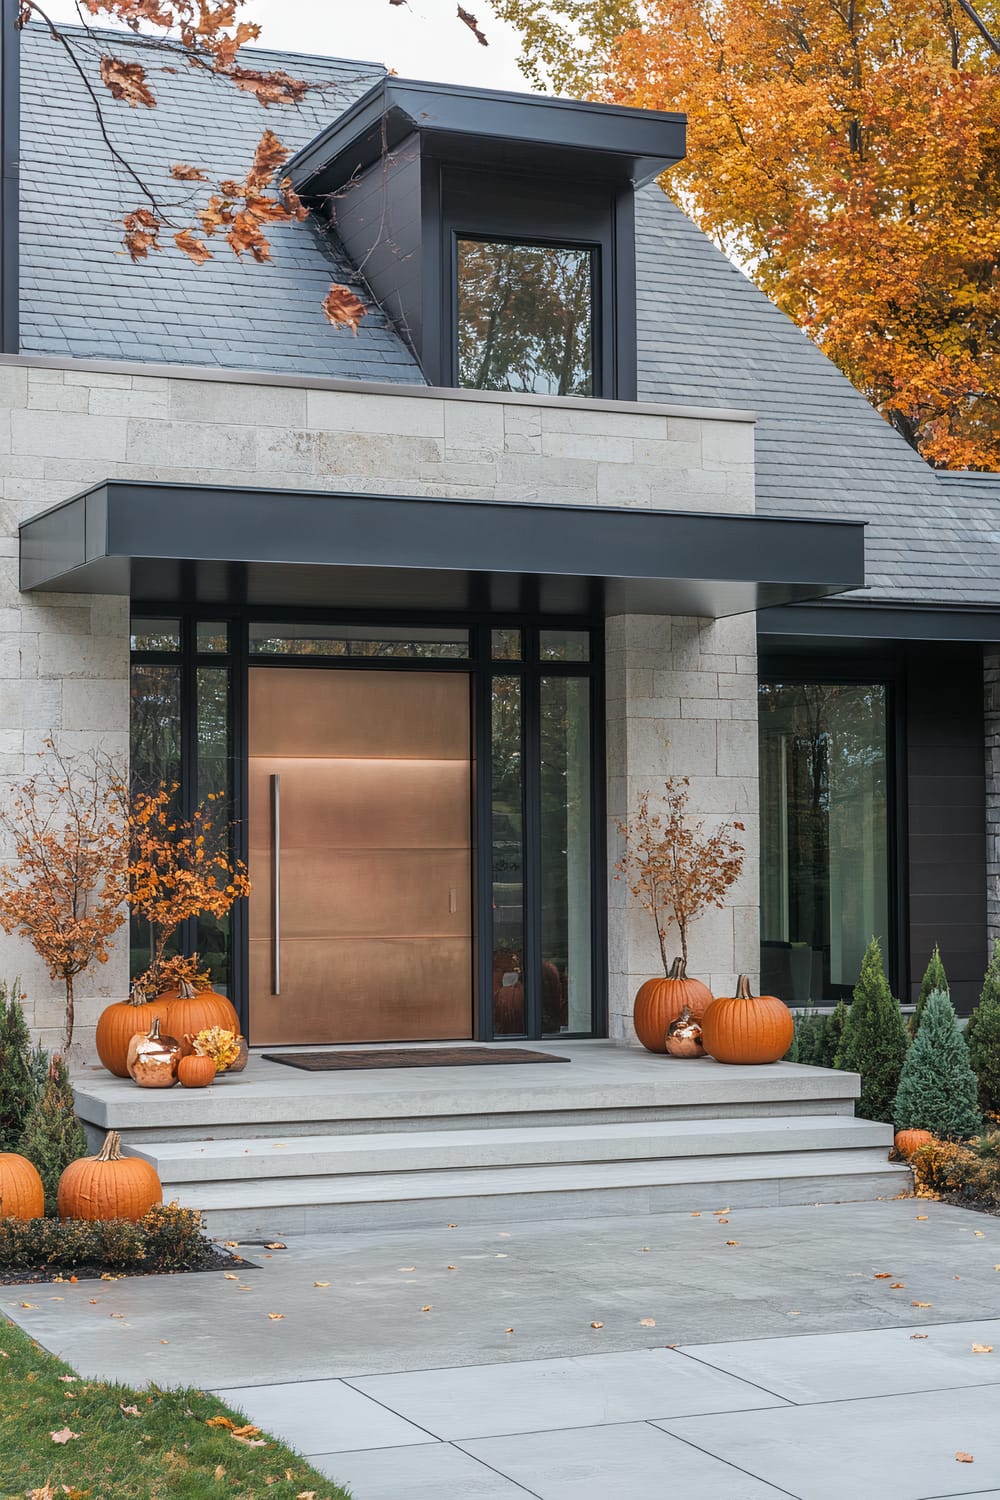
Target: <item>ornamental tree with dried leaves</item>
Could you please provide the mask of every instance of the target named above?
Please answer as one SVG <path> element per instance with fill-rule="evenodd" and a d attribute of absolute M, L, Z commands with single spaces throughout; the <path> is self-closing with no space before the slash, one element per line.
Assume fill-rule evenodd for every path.
<path fill-rule="evenodd" d="M 742 871 L 745 851 L 733 833 L 745 831 L 742 823 L 733 819 L 710 831 L 687 813 L 689 778 L 671 777 L 665 782 L 663 794 L 657 805 L 648 791 L 639 795 L 635 816 L 616 824 L 626 843 L 623 856 L 616 864 L 617 878 L 625 879 L 632 894 L 654 918 L 665 975 L 670 971 L 666 942 L 671 923 L 676 924 L 685 966 L 688 959 L 688 932 L 690 924 L 709 907 L 723 907 L 725 895 Z"/>
<path fill-rule="evenodd" d="M 1000 470 L 1000 0 L 651 0 L 491 0 L 496 13 L 521 29 L 528 75 L 581 95 L 633 106 L 687 113 L 688 156 L 662 179 L 666 190 L 822 348 L 904 437 L 935 466 Z"/>
<path fill-rule="evenodd" d="M 231 854 L 232 825 L 221 816 L 222 799 L 211 793 L 187 820 L 174 816 L 177 784 L 133 796 L 130 814 L 130 855 L 128 865 L 128 902 L 131 912 L 148 922 L 152 934 L 150 967 L 144 979 L 151 979 L 154 991 L 163 987 L 166 948 L 175 932 L 188 919 L 207 913 L 219 918 L 227 914 L 236 900 L 249 894 L 250 886 L 245 865 Z"/>
<path fill-rule="evenodd" d="M 72 1044 L 75 1014 L 74 980 L 96 963 L 108 962 L 111 937 L 125 921 L 124 902 L 128 884 L 128 819 L 123 804 L 124 773 L 114 760 L 97 753 L 84 756 L 64 755 L 51 739 L 45 741 L 41 768 L 12 791 L 6 804 L 0 807 L 0 832 L 15 858 L 0 868 L 0 927 L 28 938 L 53 977 L 65 985 L 64 1047 Z"/>

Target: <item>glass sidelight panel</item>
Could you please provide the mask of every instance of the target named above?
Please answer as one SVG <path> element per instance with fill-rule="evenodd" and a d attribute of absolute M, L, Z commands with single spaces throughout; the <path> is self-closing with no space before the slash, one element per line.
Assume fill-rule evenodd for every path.
<path fill-rule="evenodd" d="M 764 682 L 759 691 L 761 810 L 762 987 L 794 1004 L 820 1003 L 847 993 L 857 978 L 863 953 L 872 935 L 881 938 L 884 952 L 889 946 L 889 889 L 887 694 L 885 684 L 801 683 Z"/>
<path fill-rule="evenodd" d="M 220 821 L 232 821 L 229 776 L 230 734 L 229 723 L 229 672 L 226 668 L 200 667 L 196 669 L 197 793 L 199 803 L 211 796 L 220 800 L 216 804 Z M 196 950 L 209 970 L 214 988 L 226 994 L 230 993 L 230 936 L 232 913 L 228 913 L 223 919 L 205 913 L 197 918 L 195 940 Z"/>
<path fill-rule="evenodd" d="M 495 1037 L 525 1036 L 527 1023 L 523 974 L 524 930 L 523 731 L 523 694 L 520 676 L 497 675 L 492 680 L 491 714 L 492 734 L 492 808 L 493 1024 Z"/>
<path fill-rule="evenodd" d="M 540 687 L 541 768 L 541 1015 L 543 1034 L 557 1034 L 562 1031 L 587 1032 L 591 1029 L 592 982 L 591 789 L 590 680 L 584 677 L 542 677 Z"/>

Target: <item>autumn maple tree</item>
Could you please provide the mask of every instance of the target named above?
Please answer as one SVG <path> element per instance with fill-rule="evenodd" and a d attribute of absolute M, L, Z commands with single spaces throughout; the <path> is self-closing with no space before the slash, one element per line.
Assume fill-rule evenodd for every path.
<path fill-rule="evenodd" d="M 264 129 L 244 177 L 213 181 L 196 163 L 170 163 L 171 180 L 188 188 L 176 201 L 165 202 L 111 139 L 105 111 L 116 103 L 135 109 L 157 107 L 157 97 L 146 69 L 140 62 L 116 57 L 106 34 L 87 38 L 100 44 L 99 78 L 104 98 L 90 72 L 90 55 L 80 50 L 77 33 L 60 28 L 50 19 L 41 0 L 20 0 L 19 26 L 39 20 L 69 56 L 86 89 L 99 121 L 105 145 L 136 194 L 137 203 L 122 216 L 123 244 L 134 262 L 164 249 L 162 235 L 171 234 L 175 246 L 198 267 L 213 257 L 218 238 L 238 257 L 248 255 L 260 264 L 272 258 L 268 227 L 307 218 L 307 212 L 282 168 L 291 153 L 270 128 Z M 178 65 L 195 67 L 219 77 L 256 98 L 264 109 L 273 104 L 295 105 L 312 85 L 280 69 L 260 70 L 242 64 L 240 49 L 260 37 L 260 25 L 244 18 L 246 0 L 79 0 L 80 17 L 121 23 L 136 33 L 156 37 Z M 356 331 L 367 309 L 351 288 L 334 283 L 321 304 L 329 322 Z M 191 213 L 191 184 L 205 184 L 205 200 Z"/>
<path fill-rule="evenodd" d="M 667 936 L 672 922 L 676 926 L 685 965 L 688 959 L 688 932 L 691 923 L 709 907 L 723 907 L 725 895 L 742 873 L 744 848 L 733 834 L 744 831 L 744 824 L 732 819 L 711 830 L 688 814 L 689 778 L 671 777 L 665 782 L 662 798 L 656 803 L 648 790 L 639 795 L 635 815 L 617 825 L 625 841 L 624 851 L 615 868 L 641 906 L 653 916 L 665 974 L 671 970 L 667 954 Z"/>
<path fill-rule="evenodd" d="M 492 0 L 493 10 L 522 30 L 526 70 L 535 81 L 608 102 L 687 113 L 688 156 L 662 179 L 666 190 L 824 350 L 908 441 L 935 466 L 1000 470 L 1000 0 L 640 0 Z"/>
<path fill-rule="evenodd" d="M 0 924 L 7 933 L 17 932 L 29 940 L 53 977 L 65 985 L 64 1046 L 68 1049 L 73 1041 L 76 978 L 95 964 L 108 962 L 111 937 L 124 922 L 128 856 L 128 819 L 123 807 L 123 774 L 114 761 L 99 754 L 75 757 L 63 755 L 51 740 L 46 740 L 39 769 L 27 777 L 0 809 L 0 829 L 14 858 L 0 868 Z"/>

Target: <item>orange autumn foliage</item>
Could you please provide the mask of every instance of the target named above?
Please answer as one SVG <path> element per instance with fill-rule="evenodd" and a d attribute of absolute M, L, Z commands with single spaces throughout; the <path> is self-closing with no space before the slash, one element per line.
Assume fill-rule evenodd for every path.
<path fill-rule="evenodd" d="M 498 14 L 520 27 L 531 75 L 603 101 L 688 114 L 688 157 L 662 179 L 666 190 L 816 342 L 910 443 L 934 466 L 1000 470 L 1000 6 L 997 0 L 793 0 L 548 0 L 493 0 Z"/>
<path fill-rule="evenodd" d="M 741 822 L 731 820 L 709 832 L 687 814 L 689 778 L 671 777 L 666 781 L 660 806 L 653 805 L 650 791 L 639 795 L 636 814 L 617 825 L 626 842 L 623 855 L 616 863 L 617 878 L 625 879 L 632 894 L 654 918 L 665 974 L 670 974 L 666 940 L 671 921 L 677 926 L 684 966 L 688 959 L 688 927 L 706 908 L 723 906 L 725 894 L 740 876 L 744 859 L 743 847 L 732 835 L 745 829 Z"/>
<path fill-rule="evenodd" d="M 164 957 L 168 941 L 184 921 L 203 914 L 223 917 L 238 898 L 248 895 L 250 886 L 245 866 L 231 855 L 231 826 L 217 817 L 222 802 L 211 793 L 187 820 L 174 816 L 176 784 L 133 796 L 131 807 L 131 844 L 128 868 L 128 901 L 131 912 L 148 922 L 153 934 L 151 964 L 146 977 L 154 979 L 154 991 L 168 975 Z"/>
<path fill-rule="evenodd" d="M 15 858 L 0 868 L 0 924 L 7 933 L 17 932 L 28 939 L 54 979 L 63 980 L 66 998 L 64 1047 L 72 1045 L 74 1024 L 74 979 L 95 964 L 108 962 L 110 938 L 126 919 L 123 906 L 127 888 L 128 820 L 122 801 L 122 774 L 111 761 L 97 755 L 73 758 L 62 755 L 51 740 L 45 742 L 42 768 L 14 789 L 0 813 L 0 829 Z"/>

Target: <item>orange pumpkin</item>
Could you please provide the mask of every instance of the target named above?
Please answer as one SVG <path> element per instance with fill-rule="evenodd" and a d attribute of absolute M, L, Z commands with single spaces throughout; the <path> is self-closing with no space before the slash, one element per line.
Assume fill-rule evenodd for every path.
<path fill-rule="evenodd" d="M 159 1019 L 162 1025 L 166 1018 L 167 1004 L 162 998 L 150 1002 L 141 990 L 134 989 L 128 1001 L 114 1003 L 105 1008 L 99 1019 L 96 1032 L 96 1048 L 101 1062 L 114 1076 L 129 1077 L 127 1063 L 129 1044 L 135 1034 L 147 1034 L 154 1019 Z"/>
<path fill-rule="evenodd" d="M 653 1052 L 666 1054 L 666 1032 L 669 1025 L 678 1018 L 686 1005 L 693 1018 L 700 1019 L 713 1001 L 711 991 L 701 982 L 686 975 L 684 959 L 676 958 L 667 977 L 647 980 L 637 992 L 634 1004 L 633 1019 L 637 1037 L 644 1047 Z"/>
<path fill-rule="evenodd" d="M 794 1025 L 792 1014 L 786 1005 L 775 996 L 752 996 L 748 976 L 740 975 L 735 996 L 717 998 L 701 1018 L 703 1045 L 711 1057 L 720 1062 L 734 1064 L 761 1064 L 774 1062 L 784 1056 L 793 1039 Z"/>
<path fill-rule="evenodd" d="M 28 1159 L 15 1153 L 0 1153 L 0 1219 L 7 1218 L 25 1220 L 44 1217 L 44 1188 L 38 1171 Z"/>
<path fill-rule="evenodd" d="M 918 1149 L 933 1142 L 934 1138 L 930 1131 L 915 1128 L 897 1131 L 894 1138 L 894 1146 L 897 1153 L 906 1160 L 910 1160 Z"/>
<path fill-rule="evenodd" d="M 112 1130 L 107 1133 L 103 1146 L 97 1156 L 82 1158 L 69 1164 L 62 1173 L 58 1186 L 57 1198 L 59 1218 L 90 1220 L 123 1219 L 137 1222 L 154 1206 L 162 1202 L 162 1186 L 154 1166 L 142 1158 L 122 1156 L 120 1133 Z"/>
<path fill-rule="evenodd" d="M 210 989 L 197 990 L 187 981 L 182 981 L 175 991 L 168 991 L 159 998 L 166 1002 L 167 1013 L 164 1025 L 171 1034 L 184 1039 L 181 1045 L 182 1055 L 191 1055 L 193 1047 L 186 1039 L 188 1034 L 193 1036 L 203 1030 L 218 1026 L 239 1036 L 240 1032 L 239 1018 L 231 1002 L 224 996 Z"/>
<path fill-rule="evenodd" d="M 177 1069 L 178 1079 L 183 1087 L 192 1088 L 206 1087 L 213 1082 L 216 1071 L 214 1059 L 207 1056 L 201 1056 L 193 1052 L 180 1058 Z"/>

